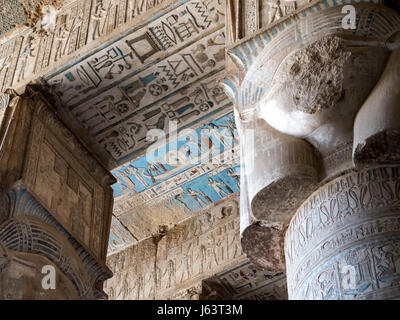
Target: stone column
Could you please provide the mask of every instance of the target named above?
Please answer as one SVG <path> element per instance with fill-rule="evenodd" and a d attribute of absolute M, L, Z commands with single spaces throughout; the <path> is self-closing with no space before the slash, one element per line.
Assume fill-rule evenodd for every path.
<path fill-rule="evenodd" d="M 271 272 L 276 272 L 284 270 L 284 262 L 283 253 L 280 248 L 284 239 L 284 232 L 287 227 L 293 211 L 311 194 L 319 177 L 319 159 L 313 147 L 304 140 L 282 134 L 272 128 L 264 121 L 256 117 L 255 113 L 250 113 L 240 121 L 239 129 L 241 140 L 241 202 L 240 206 L 241 214 L 241 241 L 242 249 L 253 262 Z"/>
<path fill-rule="evenodd" d="M 0 130 L 0 205 L 0 271 L 0 299 L 85 299 L 106 298 L 102 283 L 113 275 L 105 263 L 113 201 L 111 185 L 114 179 L 57 117 L 51 106 L 44 100 L 40 94 L 28 89 L 26 94 L 19 96 L 10 93 L 3 95 L 1 107 L 2 120 Z"/>
<path fill-rule="evenodd" d="M 400 167 L 395 165 L 361 169 L 341 176 L 324 185 L 315 192 L 300 206 L 292 220 L 286 234 L 285 251 L 289 299 L 400 299 Z"/>
<path fill-rule="evenodd" d="M 300 206 L 292 220 L 286 234 L 285 249 L 289 296 L 293 299 L 400 299 L 400 196 L 400 157 L 399 136 L 400 122 L 398 106 L 400 94 L 399 86 L 400 68 L 398 29 L 386 42 L 393 49 L 382 75 L 355 117 L 354 130 L 353 160 L 356 166 L 351 171 L 323 185 L 316 191 Z"/>
<path fill-rule="evenodd" d="M 236 37 L 229 37 L 234 43 L 228 47 L 227 77 L 224 82 L 226 90 L 234 100 L 240 125 L 254 128 L 254 145 L 248 143 L 248 135 L 240 131 L 243 148 L 241 162 L 244 167 L 241 188 L 242 205 L 241 212 L 241 240 L 244 251 L 251 260 L 267 268 L 285 265 L 290 299 L 383 299 L 400 298 L 400 278 L 399 143 L 399 47 L 400 17 L 398 13 L 376 1 L 345 1 L 341 2 L 326 0 L 305 4 L 299 0 L 300 7 L 289 15 L 278 4 L 266 11 L 281 14 L 269 26 L 238 42 Z M 348 9 L 343 5 L 351 5 L 350 12 L 355 13 L 353 26 L 346 28 L 344 18 Z M 250 113 L 255 118 L 250 125 L 246 118 Z M 284 251 L 284 259 L 276 259 Z"/>

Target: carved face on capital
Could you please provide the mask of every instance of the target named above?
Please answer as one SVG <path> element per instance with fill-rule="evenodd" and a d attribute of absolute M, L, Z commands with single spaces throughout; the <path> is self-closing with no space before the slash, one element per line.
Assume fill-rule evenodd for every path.
<path fill-rule="evenodd" d="M 47 259 L 35 254 L 22 253 L 9 250 L 5 251 L 4 247 L 0 247 L 0 300 L 53 300 L 78 299 L 77 291 L 70 280 L 57 268 L 55 267 L 56 272 L 55 277 L 55 289 L 49 288 L 44 288 L 42 282 L 47 273 L 42 273 L 43 267 L 48 266 L 53 264 Z"/>
<path fill-rule="evenodd" d="M 336 140 L 347 139 L 346 135 L 351 135 L 355 115 L 379 78 L 388 55 L 383 48 L 371 45 L 366 42 L 346 39 L 336 36 L 325 36 L 294 51 L 284 58 L 275 72 L 269 91 L 261 102 L 259 108 L 261 116 L 273 127 L 283 133 L 303 138 L 307 138 L 319 145 L 338 144 Z"/>

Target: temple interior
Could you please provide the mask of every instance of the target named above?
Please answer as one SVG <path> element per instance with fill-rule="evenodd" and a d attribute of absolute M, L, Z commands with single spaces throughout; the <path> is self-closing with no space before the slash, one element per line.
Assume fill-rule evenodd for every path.
<path fill-rule="evenodd" d="M 381 300 L 400 299 L 400 0 L 0 0 L 0 299 L 23 300 Z"/>

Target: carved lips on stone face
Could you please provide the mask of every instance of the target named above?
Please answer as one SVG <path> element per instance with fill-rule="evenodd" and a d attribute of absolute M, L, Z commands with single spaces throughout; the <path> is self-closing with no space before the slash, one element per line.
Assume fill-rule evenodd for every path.
<path fill-rule="evenodd" d="M 351 139 L 354 116 L 381 74 L 387 55 L 383 47 L 364 41 L 351 40 L 334 35 L 328 35 L 301 48 L 284 58 L 276 71 L 272 82 L 270 91 L 260 104 L 260 114 L 269 124 L 280 132 L 298 137 L 305 138 L 324 153 Z"/>

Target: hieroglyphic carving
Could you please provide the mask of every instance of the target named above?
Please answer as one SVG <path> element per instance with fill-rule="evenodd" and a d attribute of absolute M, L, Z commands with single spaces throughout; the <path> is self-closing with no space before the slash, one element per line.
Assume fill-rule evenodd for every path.
<path fill-rule="evenodd" d="M 243 21 L 240 22 L 244 25 L 244 32 L 243 36 L 247 36 L 253 34 L 259 29 L 260 25 L 260 18 L 259 20 L 260 15 L 259 12 L 260 0 L 248 0 L 243 2 L 244 5 L 242 9 L 244 14 L 243 17 Z"/>
<path fill-rule="evenodd" d="M 66 113 L 76 121 L 75 126 L 86 132 L 85 136 L 88 143 L 102 149 L 105 158 L 108 154 L 112 164 L 122 164 L 125 158 L 130 157 L 136 152 L 142 152 L 149 143 L 144 140 L 149 129 L 168 129 L 168 120 L 177 120 L 180 127 L 194 122 L 198 119 L 227 105 L 229 101 L 217 84 L 217 80 L 222 74 L 225 55 L 224 48 L 225 44 L 224 19 L 224 4 L 219 0 L 212 0 L 201 2 L 192 0 L 184 3 L 153 21 L 121 38 L 116 40 L 105 48 L 77 62 L 73 66 L 45 77 L 46 83 L 52 92 L 56 93 L 62 103 L 68 107 Z M 66 37 L 61 37 L 57 46 L 66 48 Z M 101 0 L 97 7 L 103 8 Z M 110 7 L 111 12 L 116 8 Z"/>
<path fill-rule="evenodd" d="M 85 105 L 76 109 L 75 115 L 92 133 L 98 146 L 105 149 L 112 158 L 122 164 L 125 159 L 146 148 L 151 143 L 146 140 L 147 131 L 153 129 L 168 130 L 170 120 L 177 121 L 179 127 L 193 122 L 200 117 L 222 108 L 230 103 L 226 96 L 218 87 L 216 81 L 219 74 L 209 79 L 199 82 L 185 90 L 177 90 L 186 83 L 175 80 L 176 92 L 174 85 L 166 84 L 158 85 L 156 78 L 152 79 L 156 82 L 147 88 L 141 88 L 135 92 L 135 86 L 139 81 L 130 82 L 93 100 L 93 107 L 86 109 Z M 146 106 L 154 94 L 160 96 L 160 100 L 152 103 L 150 106 Z M 162 74 L 168 74 L 169 68 L 164 72 L 157 72 L 162 79 L 167 80 Z M 168 94 L 166 100 L 161 98 Z"/>
<path fill-rule="evenodd" d="M 106 0 L 80 0 L 74 1 L 59 9 L 56 20 L 55 27 L 44 32 L 37 28 L 29 29 L 24 29 L 1 44 L 1 58 L 4 59 L 0 73 L 0 87 L 2 91 L 10 87 L 15 87 L 27 82 L 34 77 L 40 76 L 44 69 L 73 54 L 78 50 L 90 44 L 97 39 L 108 35 L 121 26 L 126 24 L 161 4 L 166 0 L 149 1 L 145 0 L 116 1 Z"/>
<path fill-rule="evenodd" d="M 2 49 L 0 52 L 0 89 L 2 93 L 8 88 L 12 86 L 14 76 L 16 72 L 16 67 L 18 62 L 19 54 L 24 39 L 21 35 L 17 37 L 12 39 L 8 41 L 2 45 Z"/>
<path fill-rule="evenodd" d="M 346 175 L 334 180 L 315 193 L 300 207 L 287 231 L 287 240 L 285 244 L 289 294 L 292 298 L 317 299 L 359 299 L 379 297 L 378 290 L 385 291 L 388 296 L 395 297 L 399 295 L 398 281 L 400 274 L 396 268 L 397 240 L 400 229 L 400 197 L 399 193 L 400 179 L 400 168 L 394 166 L 366 169 Z M 342 269 L 346 265 L 354 266 L 356 273 L 356 285 L 353 289 L 344 287 Z M 385 288 L 392 286 L 391 290 Z"/>
<path fill-rule="evenodd" d="M 0 131 L 2 143 L 1 155 L 0 159 L 1 163 L 2 188 L 9 191 L 17 182 L 23 184 L 54 217 L 67 230 L 84 246 L 100 260 L 105 260 L 109 228 L 112 210 L 112 190 L 110 186 L 114 181 L 112 175 L 106 171 L 77 139 L 60 121 L 41 96 L 30 90 L 31 96 L 15 96 L 8 104 Z M 53 188 L 48 188 L 51 183 Z"/>
<path fill-rule="evenodd" d="M 299 5 L 301 6 L 309 2 L 309 0 L 270 0 L 263 2 L 262 18 L 265 25 L 275 22 L 281 18 L 289 15 L 295 11 Z"/>
<path fill-rule="evenodd" d="M 181 288 L 192 279 L 204 276 L 222 268 L 227 265 L 244 257 L 240 249 L 238 228 L 239 226 L 237 204 L 232 202 L 225 202 L 220 208 L 216 208 L 207 214 L 202 215 L 183 225 L 175 230 L 171 230 L 169 235 L 162 239 L 159 244 L 157 253 L 158 261 L 157 265 L 160 271 L 159 276 L 159 285 L 158 290 L 164 291 L 163 295 L 167 295 L 171 289 Z"/>
<path fill-rule="evenodd" d="M 275 273 L 269 273 L 250 262 L 245 262 L 245 263 L 234 268 L 217 274 L 205 280 L 204 284 L 207 290 L 204 290 L 210 292 L 214 291 L 217 299 L 244 300 L 287 300 L 286 278 L 283 272 Z"/>
<path fill-rule="evenodd" d="M 105 257 L 105 246 L 107 242 L 102 236 L 108 233 L 110 214 L 111 189 L 104 180 L 106 172 L 88 153 L 75 138 L 50 111 L 43 101 L 37 97 L 31 101 L 36 105 L 32 127 L 35 132 L 29 139 L 29 150 L 27 154 L 23 178 L 29 188 L 60 223 L 78 239 L 94 252 L 97 257 Z M 50 180 L 52 184 L 52 189 L 47 188 Z M 72 154 L 76 151 L 80 154 Z M 113 179 L 109 177 L 109 183 Z"/>
<path fill-rule="evenodd" d="M 147 25 L 145 29 L 126 36 L 99 52 L 80 62 L 72 68 L 57 75 L 47 77 L 49 85 L 54 85 L 62 100 L 70 106 L 74 106 L 79 101 L 78 96 L 82 101 L 83 97 L 78 95 L 84 93 L 94 94 L 114 82 L 116 77 L 121 78 L 143 68 L 143 64 L 153 61 L 160 57 L 161 53 L 165 56 L 172 51 L 182 47 L 187 43 L 201 36 L 200 32 L 211 31 L 222 26 L 221 22 L 215 22 L 210 18 L 211 14 L 204 5 L 193 1 L 167 14 L 161 18 Z M 171 61 L 171 77 L 174 71 L 181 75 L 178 61 Z M 187 53 L 186 60 L 181 63 L 193 61 L 191 54 Z M 145 79 L 142 88 L 148 84 Z M 191 72 L 199 72 L 199 69 Z M 196 63 L 205 63 L 206 61 Z"/>
<path fill-rule="evenodd" d="M 379 240 L 371 241 L 367 241 L 362 245 L 346 251 L 339 255 L 333 256 L 316 270 L 307 276 L 292 293 L 291 298 L 296 299 L 337 300 L 358 299 L 391 299 L 400 297 L 400 238 L 394 238 L 388 239 L 380 238 Z M 348 283 L 352 283 L 351 276 L 354 276 L 354 288 Z M 349 272 L 349 265 L 354 271 Z"/>
<path fill-rule="evenodd" d="M 227 2 L 227 13 L 226 17 L 227 35 L 228 43 L 233 43 L 239 40 L 250 36 L 262 29 L 284 17 L 286 17 L 293 13 L 297 8 L 305 6 L 311 0 L 229 0 Z"/>
<path fill-rule="evenodd" d="M 173 153 L 177 150 L 181 160 L 176 164 L 169 163 L 164 155 L 159 151 L 160 157 L 154 160 L 144 156 L 127 163 L 112 172 L 118 180 L 117 184 L 113 185 L 115 201 L 114 214 L 127 229 L 138 239 L 146 238 L 158 229 L 158 224 L 173 225 L 187 218 L 189 214 L 205 209 L 224 199 L 234 196 L 240 189 L 238 139 L 237 132 L 231 112 L 216 119 L 193 130 L 190 137 L 194 137 L 194 131 L 198 136 L 199 140 L 188 144 L 187 136 L 181 136 L 177 141 L 171 140 L 167 143 L 169 152 Z M 110 243 L 111 252 L 114 253 L 117 249 Z M 210 154 L 214 155 L 210 162 Z"/>
<path fill-rule="evenodd" d="M 151 239 L 145 240 L 124 251 L 109 257 L 109 264 L 116 275 L 115 279 L 110 279 L 106 286 L 112 290 L 106 289 L 110 294 L 111 299 L 122 299 L 171 298 L 180 290 L 183 292 L 202 280 L 227 267 L 245 261 L 239 242 L 239 217 L 237 203 L 233 200 L 229 200 L 212 209 L 206 213 L 188 220 L 169 230 L 166 234 L 157 244 Z M 131 261 L 135 261 L 135 271 L 131 271 L 132 267 Z"/>

